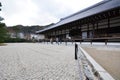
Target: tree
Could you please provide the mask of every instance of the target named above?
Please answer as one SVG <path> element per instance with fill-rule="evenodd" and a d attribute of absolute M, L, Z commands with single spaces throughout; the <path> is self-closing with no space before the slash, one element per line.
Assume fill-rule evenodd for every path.
<path fill-rule="evenodd" d="M 0 21 L 4 20 L 5 19 L 0 16 Z M 0 1 L 0 3 L 0 8 L 2 5 Z M 1 12 L 1 7 L 0 10 Z"/>
<path fill-rule="evenodd" d="M 0 43 L 4 42 L 7 37 L 9 37 L 7 35 L 7 31 L 5 23 L 0 23 Z"/>
<path fill-rule="evenodd" d="M 0 3 L 0 8 L 2 5 L 0 1 Z M 1 7 L 0 10 L 1 12 Z"/>
<path fill-rule="evenodd" d="M 0 43 L 4 42 L 7 37 L 7 31 L 5 23 L 2 23 L 0 22 Z M 0 17 L 0 21 L 2 21 L 3 19 L 4 18 Z M 0 1 L 0 8 L 2 6 Z M 0 10 L 1 12 L 1 8 Z"/>

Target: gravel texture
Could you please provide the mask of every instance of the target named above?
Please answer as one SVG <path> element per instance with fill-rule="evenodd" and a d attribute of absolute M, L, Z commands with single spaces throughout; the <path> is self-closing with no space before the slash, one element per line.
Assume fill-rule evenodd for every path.
<path fill-rule="evenodd" d="M 10 43 L 6 45 L 8 46 L 0 46 L 0 80 L 79 80 L 77 61 L 74 60 L 74 48 L 73 46 L 57 45 L 48 44 L 32 43 Z"/>

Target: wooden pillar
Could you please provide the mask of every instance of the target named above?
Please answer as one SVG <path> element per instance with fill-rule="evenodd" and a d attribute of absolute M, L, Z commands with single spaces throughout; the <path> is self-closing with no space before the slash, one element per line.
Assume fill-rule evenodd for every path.
<path fill-rule="evenodd" d="M 54 33 L 55 33 L 55 39 L 56 37 L 56 29 Z"/>
<path fill-rule="evenodd" d="M 87 25 L 87 38 L 91 37 L 89 35 L 89 22 Z"/>
<path fill-rule="evenodd" d="M 65 39 L 64 40 L 66 46 L 67 44 L 66 37 L 67 33 L 68 23 L 65 28 Z"/>
<path fill-rule="evenodd" d="M 109 37 L 109 33 L 110 27 L 110 19 L 108 15 L 108 22 L 107 26 L 108 24 L 107 31 L 107 37 Z"/>
<path fill-rule="evenodd" d="M 80 30 L 80 34 L 82 40 L 82 36 L 81 27 L 81 22 L 79 22 Z"/>
<path fill-rule="evenodd" d="M 62 28 L 61 30 L 61 37 L 60 42 L 61 44 L 63 39 Z"/>
<path fill-rule="evenodd" d="M 97 36 L 98 38 L 99 36 L 98 27 L 98 23 L 100 22 L 97 21 L 96 31 L 97 33 L 96 32 Z"/>
<path fill-rule="evenodd" d="M 93 28 L 92 33 L 93 39 L 95 35 L 95 23 L 93 23 Z"/>
<path fill-rule="evenodd" d="M 59 29 L 57 29 L 56 34 L 57 32 L 57 38 L 59 35 Z"/>
<path fill-rule="evenodd" d="M 73 28 L 70 26 L 68 28 L 69 35 L 70 34 L 70 30 Z"/>

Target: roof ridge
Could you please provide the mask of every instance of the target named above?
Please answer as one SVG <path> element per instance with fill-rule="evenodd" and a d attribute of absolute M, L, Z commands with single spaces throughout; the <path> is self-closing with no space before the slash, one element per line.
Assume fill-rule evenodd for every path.
<path fill-rule="evenodd" d="M 86 11 L 97 6 L 102 5 L 100 4 L 105 4 L 105 3 L 113 0 L 104 0 L 102 1 L 97 3 L 91 6 L 81 10 L 70 15 L 60 19 L 60 21 L 68 18 L 75 15 Z"/>

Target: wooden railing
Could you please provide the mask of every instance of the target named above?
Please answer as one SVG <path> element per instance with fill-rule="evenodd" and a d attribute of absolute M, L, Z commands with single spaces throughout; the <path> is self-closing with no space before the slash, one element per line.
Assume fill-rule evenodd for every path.
<path fill-rule="evenodd" d="M 82 39 L 78 38 L 70 39 L 62 39 L 58 41 L 61 42 L 67 42 L 65 43 L 70 42 L 81 42 L 79 43 L 84 42 L 90 42 L 92 44 L 94 42 L 105 42 L 106 46 L 108 42 L 120 42 L 120 37 L 102 37 L 100 38 L 88 38 Z M 41 42 L 50 42 L 50 39 L 43 39 L 45 40 L 41 40 Z M 53 38 L 53 42 L 56 42 L 55 38 L 54 40 Z"/>

